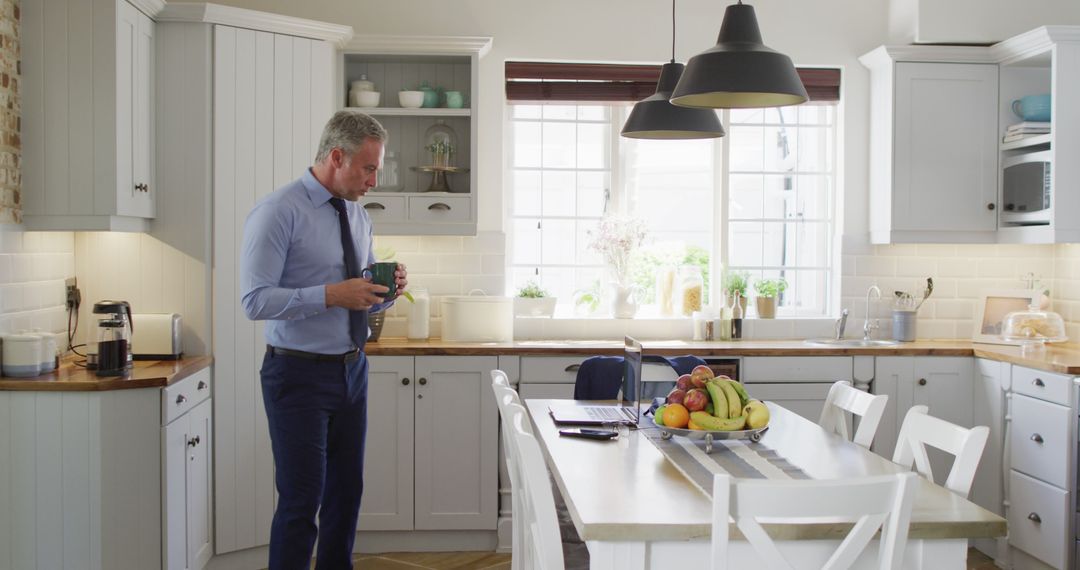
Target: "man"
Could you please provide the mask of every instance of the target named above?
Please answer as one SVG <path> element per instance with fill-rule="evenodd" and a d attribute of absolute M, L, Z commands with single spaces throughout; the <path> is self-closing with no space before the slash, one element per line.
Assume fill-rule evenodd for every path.
<path fill-rule="evenodd" d="M 371 220 L 356 200 L 377 184 L 387 133 L 377 121 L 359 112 L 339 111 L 325 126 L 313 168 L 257 203 L 245 221 L 240 271 L 243 305 L 247 318 L 267 321 L 265 329 L 267 348 L 260 374 L 275 465 L 279 498 L 271 529 L 269 570 L 309 569 L 313 546 L 318 536 L 317 570 L 349 570 L 361 497 L 367 403 L 367 362 L 363 349 L 368 333 L 367 312 L 387 309 L 395 299 L 383 299 L 389 288 L 360 278 L 363 267 L 373 264 Z M 407 286 L 406 266 L 399 264 L 395 273 L 397 295 Z"/>

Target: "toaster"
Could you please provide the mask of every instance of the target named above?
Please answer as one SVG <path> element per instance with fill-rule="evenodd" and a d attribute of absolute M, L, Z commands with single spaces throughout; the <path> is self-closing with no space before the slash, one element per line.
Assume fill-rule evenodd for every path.
<path fill-rule="evenodd" d="M 133 317 L 131 344 L 133 359 L 138 360 L 172 360 L 179 359 L 182 354 L 182 319 L 180 315 L 173 313 L 134 313 Z"/>

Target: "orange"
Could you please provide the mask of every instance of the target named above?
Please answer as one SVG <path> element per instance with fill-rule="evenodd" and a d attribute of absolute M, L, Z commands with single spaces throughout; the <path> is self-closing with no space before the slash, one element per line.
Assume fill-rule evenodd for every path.
<path fill-rule="evenodd" d="M 669 404 L 665 409 L 663 415 L 663 422 L 665 426 L 675 428 L 685 428 L 689 421 L 689 411 L 681 404 Z"/>

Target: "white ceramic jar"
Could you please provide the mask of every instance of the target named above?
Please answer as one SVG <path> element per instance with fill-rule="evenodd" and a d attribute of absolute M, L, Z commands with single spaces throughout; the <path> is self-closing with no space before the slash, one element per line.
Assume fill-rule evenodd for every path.
<path fill-rule="evenodd" d="M 41 356 L 40 369 L 40 373 L 46 373 L 54 371 L 58 365 L 58 358 L 56 337 L 52 333 L 40 331 L 36 329 L 31 334 L 39 337 L 41 344 L 40 350 Z"/>
<path fill-rule="evenodd" d="M 378 105 L 377 96 L 374 105 L 362 105 L 360 94 L 364 92 L 370 92 L 375 90 L 373 81 L 367 80 L 366 74 L 362 74 L 360 80 L 355 80 L 350 83 L 349 98 L 349 106 L 357 107 L 364 106 L 374 106 Z M 371 99 L 365 99 L 366 103 Z"/>
<path fill-rule="evenodd" d="M 430 306 L 430 297 L 427 289 L 420 287 L 410 288 L 414 301 L 408 305 L 408 315 L 407 338 L 414 340 L 423 340 L 429 338 Z"/>
<path fill-rule="evenodd" d="M 16 334 L 10 334 L 2 336 L 2 371 L 4 376 L 19 377 L 29 377 L 38 376 L 41 372 L 41 363 L 42 359 L 41 352 L 41 339 L 37 334 L 21 332 Z"/>

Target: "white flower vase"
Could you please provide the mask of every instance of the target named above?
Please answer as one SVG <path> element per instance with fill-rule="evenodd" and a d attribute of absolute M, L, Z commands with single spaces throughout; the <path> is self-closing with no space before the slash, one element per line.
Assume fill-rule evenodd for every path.
<path fill-rule="evenodd" d="M 627 286 L 616 283 L 612 285 L 611 313 L 614 318 L 629 319 L 634 317 L 638 309 L 636 288 L 632 286 Z"/>

